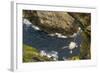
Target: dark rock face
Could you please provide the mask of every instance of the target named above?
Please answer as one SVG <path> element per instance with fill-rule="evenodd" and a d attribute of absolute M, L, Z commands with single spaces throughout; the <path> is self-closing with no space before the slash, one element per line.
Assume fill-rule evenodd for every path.
<path fill-rule="evenodd" d="M 89 13 L 69 13 L 70 15 L 79 21 L 80 21 L 82 26 L 83 26 L 82 29 L 84 29 L 84 33 L 85 32 L 89 35 L 90 35 L 91 29 L 91 14 Z"/>
<path fill-rule="evenodd" d="M 80 52 L 80 58 L 83 59 L 91 59 L 91 53 L 90 49 L 92 48 L 90 48 L 91 42 L 91 14 L 89 13 L 69 13 L 70 15 L 81 23 L 80 25 L 81 29 L 83 29 L 82 35 L 83 37 L 83 41 L 81 45 Z"/>
<path fill-rule="evenodd" d="M 39 26 L 40 28 L 46 32 L 51 33 L 60 33 L 64 35 L 68 35 L 66 36 L 71 35 L 74 33 L 77 32 L 78 27 L 77 26 L 77 25 L 72 22 L 74 22 L 74 18 L 70 16 L 67 12 L 63 12 L 49 11 L 31 11 L 27 10 L 29 11 L 25 10 L 23 12 L 23 17 L 26 18 L 32 22 L 32 24 Z"/>

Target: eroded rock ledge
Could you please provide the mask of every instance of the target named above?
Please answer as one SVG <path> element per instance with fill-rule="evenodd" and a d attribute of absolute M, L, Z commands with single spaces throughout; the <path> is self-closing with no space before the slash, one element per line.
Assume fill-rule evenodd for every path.
<path fill-rule="evenodd" d="M 60 33 L 64 35 L 68 35 L 66 36 L 71 35 L 76 32 L 77 32 L 78 28 L 79 27 L 75 24 L 74 23 L 74 18 L 70 16 L 67 12 L 63 12 L 49 11 L 37 11 L 23 10 L 23 18 L 27 18 L 30 22 L 33 22 L 31 23 L 40 27 L 40 28 L 46 32 L 51 33 Z"/>

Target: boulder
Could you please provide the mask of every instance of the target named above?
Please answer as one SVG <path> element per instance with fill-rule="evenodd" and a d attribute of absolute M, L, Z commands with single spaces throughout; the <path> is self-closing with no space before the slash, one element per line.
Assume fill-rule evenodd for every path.
<path fill-rule="evenodd" d="M 71 35 L 76 32 L 77 32 L 78 28 L 76 24 L 72 23 L 74 22 L 74 18 L 70 16 L 67 12 L 63 12 L 59 11 L 60 12 L 52 11 L 38 11 L 24 10 L 23 13 L 23 17 L 28 19 L 28 20 L 32 22 L 32 24 L 36 25 L 42 29 L 40 30 L 43 30 L 48 33 L 60 33 L 64 35 L 68 35 L 66 36 Z"/>

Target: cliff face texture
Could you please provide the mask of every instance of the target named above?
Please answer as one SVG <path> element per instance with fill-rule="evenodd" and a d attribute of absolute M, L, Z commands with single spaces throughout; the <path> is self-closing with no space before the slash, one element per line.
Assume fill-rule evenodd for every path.
<path fill-rule="evenodd" d="M 33 24 L 38 26 L 43 30 L 49 33 L 56 33 L 54 32 L 59 33 L 60 33 L 64 35 L 68 35 L 66 36 L 71 35 L 76 32 L 77 32 L 78 27 L 77 26 L 76 24 L 73 24 L 74 20 L 74 18 L 70 16 L 67 12 L 58 12 L 44 11 L 24 11 L 24 15 L 23 16 L 24 18 L 28 18 Z"/>
<path fill-rule="evenodd" d="M 81 45 L 80 52 L 80 58 L 83 59 L 90 59 L 91 57 L 91 47 L 90 49 L 91 41 L 91 14 L 89 13 L 69 13 L 77 22 L 77 23 L 79 26 L 83 31 L 81 35 L 83 36 L 83 41 Z"/>
<path fill-rule="evenodd" d="M 91 29 L 91 14 L 89 13 L 68 13 L 74 18 L 76 19 L 74 20 L 78 20 L 81 24 L 82 25 L 79 25 L 84 31 L 85 32 L 89 35 L 90 35 Z"/>
<path fill-rule="evenodd" d="M 60 33 L 67 36 L 71 35 L 78 31 L 79 26 L 80 27 L 82 31 L 83 40 L 84 40 L 82 43 L 82 45 L 80 49 L 80 58 L 83 59 L 90 59 L 91 57 L 90 49 L 90 45 L 91 41 L 90 42 L 91 36 L 91 14 L 89 13 L 76 13 L 66 12 L 62 12 L 58 11 L 60 12 L 52 11 L 37 11 L 27 10 L 23 10 L 23 18 L 24 18 L 28 19 L 31 23 L 39 27 L 40 27 L 40 29 L 48 33 Z"/>

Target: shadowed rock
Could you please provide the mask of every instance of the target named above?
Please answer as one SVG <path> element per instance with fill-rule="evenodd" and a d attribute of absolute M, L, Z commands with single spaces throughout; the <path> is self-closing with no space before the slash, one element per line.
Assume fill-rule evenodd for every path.
<path fill-rule="evenodd" d="M 82 31 L 83 41 L 81 45 L 80 52 L 80 58 L 83 59 L 91 59 L 91 49 L 90 51 L 91 47 L 90 49 L 91 39 L 91 14 L 89 13 L 69 13 L 77 22 L 78 26 L 79 25 L 83 32 Z"/>

